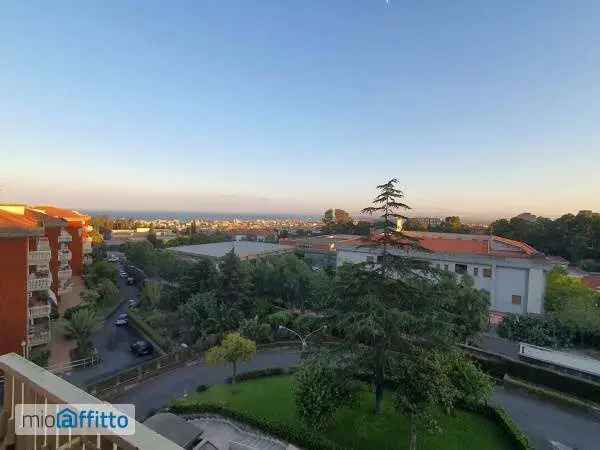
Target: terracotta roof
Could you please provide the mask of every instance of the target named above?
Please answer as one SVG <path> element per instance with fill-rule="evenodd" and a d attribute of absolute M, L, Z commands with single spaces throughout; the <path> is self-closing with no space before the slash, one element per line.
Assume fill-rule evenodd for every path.
<path fill-rule="evenodd" d="M 459 253 L 482 254 L 488 254 L 488 246 L 486 242 L 472 240 L 440 239 L 442 238 L 428 239 L 419 239 L 419 244 L 424 248 L 433 252 L 444 253 Z"/>
<path fill-rule="evenodd" d="M 592 289 L 598 291 L 600 291 L 600 275 L 587 275 L 582 278 L 582 280 L 583 284 Z"/>
<path fill-rule="evenodd" d="M 0 210 L 0 234 L 5 235 L 12 235 L 29 236 L 40 235 L 43 231 L 38 222 L 35 220 L 24 215 L 14 214 Z"/>
<path fill-rule="evenodd" d="M 90 216 L 81 213 L 77 211 L 50 206 L 36 206 L 32 208 L 38 210 L 39 210 L 53 217 L 60 218 L 69 221 L 86 221 L 90 220 Z"/>

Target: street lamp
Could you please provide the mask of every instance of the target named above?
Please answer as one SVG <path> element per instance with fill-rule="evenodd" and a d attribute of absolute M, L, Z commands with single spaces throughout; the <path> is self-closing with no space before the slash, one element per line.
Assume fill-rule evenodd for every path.
<path fill-rule="evenodd" d="M 308 339 L 315 334 L 326 329 L 327 325 L 324 326 L 304 336 L 304 337 L 297 332 L 291 329 L 281 325 L 278 328 L 279 331 L 285 330 L 292 333 L 297 336 L 300 340 L 302 345 L 303 352 L 306 348 L 308 344 Z"/>

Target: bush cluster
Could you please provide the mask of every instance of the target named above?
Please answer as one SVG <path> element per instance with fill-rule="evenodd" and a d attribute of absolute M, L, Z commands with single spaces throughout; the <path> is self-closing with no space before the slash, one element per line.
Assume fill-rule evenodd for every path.
<path fill-rule="evenodd" d="M 505 317 L 498 329 L 498 334 L 502 337 L 517 341 L 521 341 L 540 346 L 556 348 L 572 346 L 575 340 L 576 335 L 574 330 L 569 326 L 557 318 L 552 316 L 527 316 L 512 314 Z"/>
<path fill-rule="evenodd" d="M 257 370 L 243 373 L 236 376 L 236 381 L 240 382 L 255 379 L 268 377 L 287 374 L 291 372 L 283 368 L 277 368 L 270 368 Z M 226 378 L 226 383 L 231 384 L 231 377 Z"/>

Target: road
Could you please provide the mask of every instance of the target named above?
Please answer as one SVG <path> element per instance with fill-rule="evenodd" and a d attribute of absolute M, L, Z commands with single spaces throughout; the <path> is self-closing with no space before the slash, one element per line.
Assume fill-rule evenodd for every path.
<path fill-rule="evenodd" d="M 523 432 L 527 434 L 532 444 L 539 450 L 551 450 L 550 441 L 556 441 L 573 448 L 580 450 L 595 450 L 600 449 L 600 418 L 580 408 L 566 406 L 562 404 L 537 397 L 529 393 L 524 389 L 519 389 L 505 385 L 496 387 L 492 396 L 492 404 L 500 406 L 508 412 Z"/>
<path fill-rule="evenodd" d="M 201 361 L 194 362 L 152 379 L 132 389 L 116 399 L 111 399 L 112 403 L 133 403 L 136 407 L 136 417 L 138 421 L 143 420 L 160 408 L 164 407 L 172 400 L 194 391 L 198 385 L 203 384 L 211 385 L 224 383 L 225 379 L 231 376 L 231 366 L 224 366 L 208 367 Z M 297 350 L 276 350 L 257 352 L 257 354 L 253 360 L 239 364 L 238 373 L 266 368 L 279 367 L 288 367 L 298 364 L 300 360 L 300 356 Z"/>
<path fill-rule="evenodd" d="M 131 327 L 127 326 L 117 327 L 114 322 L 119 314 L 127 312 L 127 300 L 134 298 L 139 299 L 139 289 L 135 286 L 128 286 L 125 280 L 118 278 L 118 286 L 122 303 L 105 321 L 100 329 L 93 334 L 92 340 L 102 359 L 102 363 L 95 367 L 73 371 L 63 376 L 66 380 L 78 385 L 85 385 L 93 380 L 108 377 L 126 368 L 134 366 L 154 357 L 156 355 L 148 355 L 140 357 L 135 356 L 130 350 L 130 345 L 143 338 Z"/>
<path fill-rule="evenodd" d="M 511 416 L 515 422 L 527 435 L 535 447 L 540 450 L 551 449 L 550 441 L 557 441 L 581 450 L 593 450 L 600 449 L 598 434 L 600 430 L 600 419 L 579 408 L 572 408 L 547 400 L 533 396 L 524 390 L 499 385 L 493 392 L 491 403 L 505 409 Z M 230 366 L 207 367 L 201 361 L 194 364 L 178 368 L 135 387 L 118 398 L 113 399 L 113 403 L 132 403 L 136 405 L 136 419 L 143 420 L 174 399 L 194 391 L 199 384 L 213 385 L 223 383 L 226 377 L 230 376 Z M 258 353 L 253 361 L 241 365 L 240 372 L 271 367 L 287 367 L 299 363 L 299 352 L 291 350 L 272 350 Z"/>

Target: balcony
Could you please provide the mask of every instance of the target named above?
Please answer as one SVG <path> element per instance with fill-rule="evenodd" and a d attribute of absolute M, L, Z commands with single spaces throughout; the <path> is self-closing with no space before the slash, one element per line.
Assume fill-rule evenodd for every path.
<path fill-rule="evenodd" d="M 71 234 L 63 230 L 62 230 L 58 238 L 58 242 L 61 243 L 68 243 L 72 241 L 72 237 Z"/>
<path fill-rule="evenodd" d="M 49 241 L 47 237 L 41 237 L 38 239 L 37 250 L 40 251 L 51 251 L 51 249 Z"/>
<path fill-rule="evenodd" d="M 50 261 L 51 257 L 51 251 L 41 250 L 35 251 L 29 251 L 28 256 L 28 265 L 48 265 Z"/>
<path fill-rule="evenodd" d="M 67 281 L 71 279 L 72 277 L 72 270 L 69 268 L 63 268 L 65 269 L 60 269 L 58 272 L 58 277 L 59 281 Z"/>
<path fill-rule="evenodd" d="M 86 254 L 91 254 L 92 252 L 92 247 L 91 242 L 85 242 L 84 240 L 83 245 L 83 253 Z"/>
<path fill-rule="evenodd" d="M 51 288 L 52 280 L 52 276 L 48 273 L 46 274 L 30 274 L 28 281 L 28 292 L 41 291 L 45 291 Z"/>
<path fill-rule="evenodd" d="M 56 433 L 42 433 L 32 436 L 15 436 L 15 416 L 11 413 L 18 404 L 29 403 L 52 406 L 56 404 L 99 404 L 103 402 L 61 378 L 18 355 L 12 353 L 0 356 L 0 370 L 5 377 L 4 398 L 4 411 L 0 411 L 0 448 L 11 448 L 18 450 L 67 448 L 94 450 L 100 449 L 123 450 L 182 450 L 184 449 L 141 423 L 135 422 L 135 434 L 129 435 L 106 434 L 91 436 L 70 435 L 69 430 L 57 429 Z"/>
<path fill-rule="evenodd" d="M 47 326 L 39 326 L 37 327 L 33 326 L 28 329 L 27 342 L 29 347 L 33 347 L 50 343 L 50 332 Z"/>
<path fill-rule="evenodd" d="M 28 308 L 29 318 L 30 319 L 45 318 L 49 318 L 51 310 L 51 309 L 50 305 L 40 305 L 36 306 L 31 306 Z"/>
<path fill-rule="evenodd" d="M 85 257 L 84 255 L 83 261 L 84 265 L 91 265 L 93 262 L 93 258 L 91 256 L 87 255 Z"/>
<path fill-rule="evenodd" d="M 68 263 L 72 258 L 72 252 L 69 250 L 60 250 L 58 256 L 59 262 L 65 264 L 63 263 Z"/>

